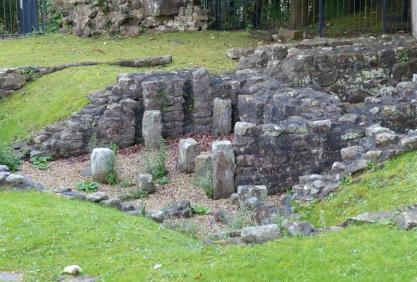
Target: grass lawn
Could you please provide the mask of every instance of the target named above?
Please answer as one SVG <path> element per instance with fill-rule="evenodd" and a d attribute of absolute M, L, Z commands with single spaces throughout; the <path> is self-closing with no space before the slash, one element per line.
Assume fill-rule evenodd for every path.
<path fill-rule="evenodd" d="M 168 33 L 153 35 L 145 35 L 131 38 L 121 37 L 103 37 L 86 39 L 69 35 L 55 34 L 0 41 L 0 68 L 27 65 L 48 66 L 72 62 L 93 61 L 112 61 L 120 59 L 131 59 L 145 56 L 162 55 L 168 54 L 173 56 L 173 63 L 165 69 L 182 69 L 192 67 L 205 67 L 215 73 L 235 68 L 236 63 L 225 57 L 225 51 L 232 47 L 245 47 L 256 46 L 257 42 L 244 32 L 223 32 L 207 31 L 195 33 Z M 115 82 L 116 76 L 121 73 L 147 71 L 152 69 L 138 69 L 104 65 L 100 66 L 72 68 L 46 76 L 29 84 L 22 90 L 8 98 L 0 101 L 0 139 L 7 142 L 20 138 L 26 137 L 31 131 L 38 130 L 47 125 L 65 117 L 78 110 L 88 102 L 86 96 L 93 91 L 103 89 Z"/>
<path fill-rule="evenodd" d="M 184 235 L 164 228 L 143 218 L 126 215 L 118 211 L 87 203 L 65 200 L 53 195 L 34 193 L 0 192 L 0 270 L 24 271 L 26 281 L 55 281 L 64 267 L 71 264 L 79 264 L 88 275 L 99 275 L 106 281 L 365 281 L 411 281 L 417 277 L 415 262 L 417 258 L 417 232 L 398 231 L 392 228 L 380 226 L 370 226 L 352 227 L 337 233 L 329 233 L 305 239 L 297 238 L 286 238 L 263 245 L 243 247 L 239 246 L 220 247 L 208 246 Z M 161 268 L 153 269 L 156 264 L 162 264 Z"/>

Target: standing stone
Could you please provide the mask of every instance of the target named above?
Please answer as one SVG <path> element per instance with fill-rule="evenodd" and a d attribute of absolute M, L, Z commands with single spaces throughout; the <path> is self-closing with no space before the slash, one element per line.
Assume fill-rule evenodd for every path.
<path fill-rule="evenodd" d="M 212 159 L 212 154 L 205 152 L 202 153 L 196 157 L 195 164 L 195 176 L 199 178 L 205 178 L 212 179 L 213 170 Z"/>
<path fill-rule="evenodd" d="M 222 136 L 230 134 L 232 125 L 232 104 L 230 99 L 224 99 L 215 98 L 213 106 L 213 127 L 212 131 L 214 136 Z"/>
<path fill-rule="evenodd" d="M 191 173 L 195 170 L 195 166 L 196 158 L 200 151 L 199 152 L 199 147 L 197 141 L 191 138 L 186 138 L 188 139 L 184 139 L 180 140 L 179 145 L 178 166 L 180 171 L 183 172 L 187 173 Z"/>
<path fill-rule="evenodd" d="M 108 173 L 114 169 L 115 155 L 111 149 L 107 148 L 97 148 L 93 150 L 91 157 L 91 170 L 92 178 L 96 181 L 102 183 L 107 183 L 107 177 Z"/>
<path fill-rule="evenodd" d="M 160 144 L 162 136 L 162 113 L 158 110 L 149 110 L 144 112 L 142 123 L 142 134 L 144 138 L 145 142 L 145 147 L 152 150 L 159 149 Z"/>
<path fill-rule="evenodd" d="M 228 198 L 235 192 L 234 182 L 235 164 L 235 156 L 234 152 L 233 147 L 230 141 L 217 141 L 212 144 L 213 162 L 213 199 L 217 199 Z"/>
<path fill-rule="evenodd" d="M 140 174 L 138 180 L 139 189 L 140 189 L 149 193 L 153 193 L 157 190 L 155 190 L 155 186 L 153 182 L 153 179 L 151 174 Z"/>

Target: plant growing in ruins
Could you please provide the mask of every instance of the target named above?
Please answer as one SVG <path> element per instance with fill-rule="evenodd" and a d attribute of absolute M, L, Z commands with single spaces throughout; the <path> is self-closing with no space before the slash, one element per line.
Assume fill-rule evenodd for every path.
<path fill-rule="evenodd" d="M 119 183 L 120 181 L 117 171 L 116 160 L 115 162 L 112 169 L 108 172 L 106 176 L 106 180 L 109 185 L 115 185 Z M 110 146 L 110 148 L 114 153 L 116 157 L 117 153 L 118 148 L 116 144 L 112 143 Z"/>
<path fill-rule="evenodd" d="M 212 211 L 208 208 L 203 206 L 197 205 L 192 207 L 193 214 L 200 215 L 206 215 L 210 213 Z"/>
<path fill-rule="evenodd" d="M 408 62 L 410 60 L 410 56 L 408 52 L 408 50 L 401 50 L 398 54 L 397 56 L 399 61 L 405 63 L 403 62 Z"/>
<path fill-rule="evenodd" d="M 187 219 L 181 218 L 177 219 L 165 220 L 163 224 L 166 227 L 170 229 L 178 231 L 178 232 L 193 236 L 193 237 L 197 237 L 197 227 L 195 223 Z"/>
<path fill-rule="evenodd" d="M 146 151 L 144 156 L 145 164 L 145 171 L 150 174 L 151 174 L 154 180 L 158 184 L 163 185 L 168 183 L 169 181 L 168 175 L 168 171 L 166 167 L 166 163 L 168 156 L 168 148 L 164 140 L 161 138 L 160 146 L 159 150 L 155 151 Z"/>
<path fill-rule="evenodd" d="M 31 158 L 31 162 L 34 167 L 40 170 L 45 170 L 49 168 L 49 163 L 52 159 L 51 157 L 47 156 L 45 157 L 35 157 Z"/>
<path fill-rule="evenodd" d="M 88 151 L 91 153 L 96 147 L 97 149 L 97 133 L 95 132 L 94 131 L 90 137 L 89 136 L 88 143 Z"/>
<path fill-rule="evenodd" d="M 6 165 L 12 171 L 17 171 L 20 167 L 20 163 L 21 165 L 20 159 L 18 158 L 10 147 L 4 143 L 0 143 L 0 165 Z"/>
<path fill-rule="evenodd" d="M 82 182 L 78 182 L 76 186 L 76 189 L 80 191 L 87 192 L 87 193 L 94 192 L 98 190 L 100 185 L 96 182 L 92 181 L 80 181 Z"/>
<path fill-rule="evenodd" d="M 207 196 L 207 197 L 211 198 L 213 197 L 214 187 L 213 189 L 212 179 L 208 177 L 196 176 L 194 179 L 194 185 L 197 187 L 202 188 Z"/>

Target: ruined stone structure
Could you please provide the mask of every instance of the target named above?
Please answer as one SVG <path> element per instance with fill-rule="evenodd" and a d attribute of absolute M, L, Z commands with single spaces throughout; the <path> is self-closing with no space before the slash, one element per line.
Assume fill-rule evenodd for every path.
<path fill-rule="evenodd" d="M 417 39 L 417 3 L 412 1 L 412 5 L 411 9 L 412 13 L 412 30 L 414 34 L 414 35 Z"/>
<path fill-rule="evenodd" d="M 385 37 L 379 39 L 338 41 L 304 42 L 295 50 L 283 45 L 263 47 L 265 59 L 259 67 L 253 66 L 249 69 L 242 69 L 230 74 L 212 75 L 202 68 L 175 72 L 161 72 L 120 75 L 116 85 L 90 95 L 91 103 L 67 120 L 49 126 L 31 138 L 29 152 L 32 156 L 45 155 L 64 157 L 86 153 L 92 137 L 99 146 L 114 143 L 121 147 L 143 142 L 142 129 L 143 112 L 148 111 L 160 111 L 162 118 L 162 135 L 166 138 L 212 130 L 214 100 L 231 101 L 232 117 L 228 117 L 234 132 L 235 176 L 230 181 L 236 187 L 243 185 L 266 185 L 269 194 L 286 191 L 297 184 L 300 176 L 322 174 L 319 194 L 325 194 L 337 185 L 340 179 L 326 178 L 329 171 L 345 166 L 349 172 L 360 170 L 371 160 L 385 160 L 400 152 L 398 143 L 408 136 L 409 130 L 417 128 L 417 82 L 399 82 L 408 78 L 415 71 L 417 43 L 409 37 L 401 37 L 397 40 L 404 43 L 403 47 L 393 43 L 398 41 Z M 315 84 L 312 78 L 300 84 L 294 82 L 302 75 L 311 78 L 312 74 L 329 73 L 329 69 L 338 74 L 339 91 Z M 377 74 L 385 73 L 379 82 L 383 86 L 372 85 L 360 99 L 356 99 L 359 89 L 367 89 L 369 81 L 363 76 L 378 69 Z M 300 195 L 312 195 L 304 189 L 310 184 L 308 176 L 294 190 Z M 384 129 L 379 141 L 368 134 L 375 123 Z M 261 53 L 258 48 L 240 61 L 252 60 Z M 334 58 L 350 58 L 350 66 L 341 67 L 341 62 Z M 289 65 L 299 65 L 276 73 L 269 70 Z M 202 161 L 211 157 L 196 159 L 197 172 L 204 166 Z M 361 156 L 370 151 L 382 151 L 370 153 L 367 159 Z M 374 43 L 366 48 L 363 44 L 369 41 Z M 350 48 L 356 48 L 355 60 Z M 374 64 L 367 60 L 362 58 L 374 58 Z M 369 53 L 382 48 L 381 53 Z M 366 60 L 368 68 L 361 66 Z M 270 63 L 279 57 L 278 63 Z M 379 81 L 374 76 L 370 81 Z M 390 141 L 395 138 L 395 147 Z M 309 61 L 315 69 L 308 67 Z M 313 175 L 313 182 L 319 180 Z"/>
<path fill-rule="evenodd" d="M 207 29 L 208 19 L 207 12 L 202 9 L 200 5 L 193 0 L 121 0 L 99 1 L 81 0 L 77 1 L 67 0 L 62 1 L 54 1 L 54 6 L 49 17 L 63 17 L 60 21 L 61 32 L 71 32 L 77 35 L 86 37 L 106 33 L 114 33 L 132 36 L 137 35 L 147 30 L 160 31 L 195 31 Z"/>

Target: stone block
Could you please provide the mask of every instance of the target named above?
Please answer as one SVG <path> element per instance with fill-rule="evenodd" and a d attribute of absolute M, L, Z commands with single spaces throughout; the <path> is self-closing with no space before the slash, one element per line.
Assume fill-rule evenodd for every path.
<path fill-rule="evenodd" d="M 213 106 L 213 127 L 212 132 L 214 136 L 222 136 L 230 134 L 232 127 L 232 104 L 230 99 L 224 99 L 215 98 Z"/>
<path fill-rule="evenodd" d="M 149 110 L 144 112 L 142 123 L 142 134 L 144 138 L 145 142 L 145 148 L 152 150 L 159 149 L 162 136 L 162 116 L 161 111 L 157 110 Z"/>
<path fill-rule="evenodd" d="M 199 148 L 197 141 L 191 138 L 186 138 L 188 139 L 184 139 L 180 140 L 178 151 L 179 149 L 178 158 L 178 166 L 180 171 L 182 172 L 189 173 L 194 172 L 195 168 L 196 158 L 200 151 Z"/>
<path fill-rule="evenodd" d="M 235 156 L 234 152 L 233 147 L 230 141 L 217 141 L 212 144 L 213 162 L 213 199 L 217 199 L 228 198 L 235 192 L 234 180 L 235 166 Z"/>
<path fill-rule="evenodd" d="M 92 153 L 91 158 L 91 174 L 93 179 L 98 182 L 103 183 L 107 183 L 107 175 L 114 169 L 115 159 L 115 154 L 111 149 L 107 148 L 95 148 Z"/>

